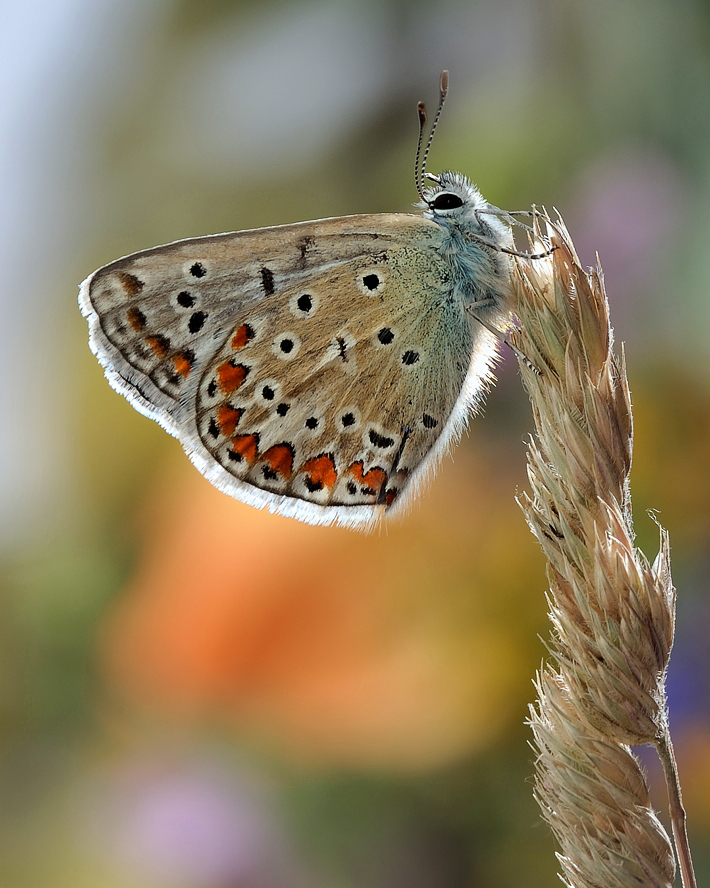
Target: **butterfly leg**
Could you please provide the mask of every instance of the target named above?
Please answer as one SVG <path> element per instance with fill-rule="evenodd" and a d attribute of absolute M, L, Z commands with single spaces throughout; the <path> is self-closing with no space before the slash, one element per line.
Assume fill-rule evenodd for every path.
<path fill-rule="evenodd" d="M 549 249 L 540 253 L 536 253 L 532 254 L 511 249 L 504 247 L 494 241 L 477 234 L 473 234 L 472 236 L 476 241 L 497 251 L 510 255 L 528 260 L 541 259 L 547 257 L 553 253 L 559 246 L 554 245 Z"/>
<path fill-rule="evenodd" d="M 498 339 L 502 343 L 507 346 L 522 363 L 538 376 L 542 375 L 540 370 L 533 364 L 527 356 L 510 341 L 509 335 L 490 324 L 475 311 L 473 306 L 469 306 L 467 310 L 471 315 L 478 322 Z"/>
<path fill-rule="evenodd" d="M 491 215 L 503 219 L 511 225 L 515 225 L 522 228 L 531 234 L 535 233 L 532 227 L 518 220 L 515 216 L 536 216 L 541 215 L 536 211 L 507 211 L 490 205 L 488 209 L 475 209 L 475 215 L 477 220 L 482 226 L 481 215 Z"/>
<path fill-rule="evenodd" d="M 489 204 L 488 209 L 477 209 L 475 212 L 476 217 L 480 223 L 480 215 L 492 215 L 503 219 L 512 224 L 519 226 L 534 234 L 534 229 L 530 226 L 520 221 L 515 217 L 522 216 L 526 216 L 545 219 L 545 215 L 534 207 L 530 210 L 514 211 L 504 210 Z"/>

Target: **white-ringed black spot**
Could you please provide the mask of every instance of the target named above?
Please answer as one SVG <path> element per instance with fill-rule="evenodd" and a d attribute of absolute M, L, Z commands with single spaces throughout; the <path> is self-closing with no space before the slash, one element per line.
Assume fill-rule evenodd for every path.
<path fill-rule="evenodd" d="M 423 424 L 427 429 L 431 429 L 435 428 L 438 424 L 438 420 L 426 413 L 424 413 L 422 419 Z"/>
<path fill-rule="evenodd" d="M 406 365 L 412 365 L 419 361 L 419 353 L 411 350 L 407 350 L 402 356 L 402 363 Z"/>
<path fill-rule="evenodd" d="M 317 311 L 319 303 L 319 296 L 317 292 L 307 291 L 297 291 L 289 298 L 289 310 L 296 318 L 301 319 L 313 317 Z"/>
<path fill-rule="evenodd" d="M 361 424 L 361 417 L 360 412 L 354 404 L 348 404 L 342 408 L 336 415 L 335 419 L 336 427 L 340 432 L 351 433 L 357 430 Z"/>
<path fill-rule="evenodd" d="M 366 296 L 373 296 L 381 293 L 385 285 L 385 274 L 380 268 L 376 267 L 362 268 L 357 274 L 355 280 L 358 289 Z"/>
<path fill-rule="evenodd" d="M 394 443 L 394 439 L 380 434 L 373 429 L 370 429 L 368 437 L 373 446 L 380 448 L 390 448 Z"/>
<path fill-rule="evenodd" d="M 217 389 L 217 382 L 214 377 L 210 382 L 207 388 L 207 392 L 209 397 L 214 397 L 216 393 Z"/>
<path fill-rule="evenodd" d="M 195 262 L 194 264 L 190 266 L 190 273 L 193 277 L 198 278 L 202 278 L 207 274 L 207 270 L 203 264 L 199 262 Z"/>
<path fill-rule="evenodd" d="M 277 379 L 273 378 L 264 378 L 259 380 L 255 387 L 254 393 L 256 400 L 264 403 L 265 405 L 270 406 L 277 404 L 281 398 L 281 386 Z"/>
<path fill-rule="evenodd" d="M 320 480 L 313 480 L 310 476 L 305 476 L 304 481 L 306 487 L 309 492 L 313 493 L 323 489 L 323 482 Z"/>
<path fill-rule="evenodd" d="M 191 316 L 188 323 L 188 328 L 191 334 L 196 334 L 201 330 L 207 318 L 207 314 L 202 311 L 196 311 Z"/>
<path fill-rule="evenodd" d="M 195 305 L 195 297 L 187 291 L 182 291 L 177 295 L 176 300 L 179 305 L 184 308 L 189 308 Z"/>
<path fill-rule="evenodd" d="M 305 422 L 305 427 L 311 430 L 315 430 L 319 425 L 319 421 L 317 417 L 311 416 Z"/>
<path fill-rule="evenodd" d="M 363 276 L 362 281 L 364 286 L 367 290 L 372 291 L 376 290 L 380 285 L 380 278 L 376 273 L 371 273 Z"/>
<path fill-rule="evenodd" d="M 273 338 L 271 348 L 272 352 L 278 359 L 288 361 L 296 357 L 301 347 L 302 342 L 300 336 L 289 330 L 285 330 Z"/>
<path fill-rule="evenodd" d="M 275 292 L 274 277 L 273 272 L 267 267 L 262 267 L 261 270 L 262 285 L 265 295 L 269 296 Z"/>
<path fill-rule="evenodd" d="M 282 417 L 285 417 L 288 412 L 290 408 L 290 404 L 284 402 L 279 404 L 276 409 L 277 414 Z"/>
<path fill-rule="evenodd" d="M 353 481 L 347 483 L 347 490 L 350 495 L 355 495 L 357 492 L 357 487 Z"/>
<path fill-rule="evenodd" d="M 377 337 L 380 343 L 384 345 L 389 345 L 394 339 L 394 334 L 390 328 L 384 327 L 378 332 Z"/>
<path fill-rule="evenodd" d="M 211 436 L 216 439 L 220 436 L 220 430 L 216 420 L 213 416 L 210 420 L 208 431 Z"/>

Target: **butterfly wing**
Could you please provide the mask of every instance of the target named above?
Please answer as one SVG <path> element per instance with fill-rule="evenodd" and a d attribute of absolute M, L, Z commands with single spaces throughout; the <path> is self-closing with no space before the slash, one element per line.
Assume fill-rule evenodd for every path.
<path fill-rule="evenodd" d="M 494 338 L 467 315 L 441 251 L 441 226 L 419 216 L 393 214 L 347 217 L 185 240 L 128 256 L 98 270 L 81 285 L 80 306 L 90 325 L 90 343 L 113 387 L 179 439 L 195 465 L 220 489 L 246 502 L 315 523 L 368 524 L 405 501 L 465 421 L 469 409 L 486 385 L 495 351 Z"/>

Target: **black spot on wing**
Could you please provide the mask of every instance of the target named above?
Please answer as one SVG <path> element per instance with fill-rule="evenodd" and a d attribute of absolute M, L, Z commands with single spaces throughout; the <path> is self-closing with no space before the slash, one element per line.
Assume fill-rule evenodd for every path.
<path fill-rule="evenodd" d="M 202 328 L 207 317 L 206 313 L 202 311 L 196 311 L 191 316 L 188 323 L 188 328 L 191 334 L 198 333 Z"/>
<path fill-rule="evenodd" d="M 380 279 L 378 275 L 374 273 L 370 273 L 363 277 L 363 284 L 368 290 L 372 291 L 377 289 L 380 283 Z"/>
<path fill-rule="evenodd" d="M 265 266 L 261 268 L 262 287 L 266 296 L 272 295 L 275 291 L 274 276 L 272 270 Z"/>
<path fill-rule="evenodd" d="M 308 235 L 303 237 L 299 243 L 299 253 L 298 266 L 301 268 L 305 268 L 308 260 L 307 255 L 315 243 L 315 240 L 313 236 Z"/>
<path fill-rule="evenodd" d="M 127 311 L 127 319 L 132 328 L 136 332 L 140 332 L 146 327 L 147 320 L 145 315 L 138 307 L 134 306 Z"/>
<path fill-rule="evenodd" d="M 391 447 L 394 443 L 394 439 L 380 434 L 373 429 L 371 429 L 368 436 L 370 441 L 375 447 L 382 448 L 386 448 Z"/>

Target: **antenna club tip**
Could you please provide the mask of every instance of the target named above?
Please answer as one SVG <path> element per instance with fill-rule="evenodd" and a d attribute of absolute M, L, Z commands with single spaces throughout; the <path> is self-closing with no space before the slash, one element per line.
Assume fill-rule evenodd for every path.
<path fill-rule="evenodd" d="M 443 70 L 441 74 L 440 81 L 440 90 L 442 97 L 445 97 L 448 91 L 449 85 L 449 74 L 448 70 Z"/>

